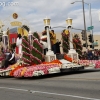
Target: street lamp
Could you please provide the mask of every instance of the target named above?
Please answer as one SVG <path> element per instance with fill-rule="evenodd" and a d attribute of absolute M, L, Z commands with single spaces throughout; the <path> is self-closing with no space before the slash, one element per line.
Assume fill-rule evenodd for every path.
<path fill-rule="evenodd" d="M 4 45 L 5 51 L 7 47 L 7 45 L 9 45 L 8 41 L 9 42 L 8 38 L 7 31 L 3 31 L 3 35 L 2 38 L 3 40 L 2 41 Z"/>
<path fill-rule="evenodd" d="M 72 18 L 68 18 L 66 21 L 67 25 L 66 29 L 67 27 L 70 33 L 70 48 L 69 53 L 76 53 L 75 49 L 73 49 L 73 41 L 71 32 L 72 26 Z"/>
<path fill-rule="evenodd" d="M 51 45 L 49 32 L 50 24 L 50 19 L 46 17 L 44 20 L 44 25 L 46 29 L 47 33 L 47 37 L 48 49 L 48 53 L 47 51 L 46 55 L 54 55 L 53 51 L 51 49 Z"/>
<path fill-rule="evenodd" d="M 72 27 L 72 18 L 68 18 L 66 21 L 67 25 L 66 29 L 67 27 L 70 33 L 70 49 L 67 55 L 73 59 L 73 62 L 74 60 L 78 62 L 78 58 L 79 60 L 78 55 L 78 54 L 74 48 L 73 47 L 73 40 L 71 31 Z"/>
<path fill-rule="evenodd" d="M 83 12 L 84 25 L 85 36 L 86 40 L 86 49 L 88 49 L 87 40 L 86 28 L 85 15 L 84 7 L 84 3 L 89 5 L 89 9 L 90 21 L 91 26 L 92 26 L 92 22 L 91 11 L 91 4 L 85 3 L 84 0 L 80 1 L 75 1 L 70 4 L 74 4 L 76 2 L 82 2 Z M 92 33 L 93 34 L 93 30 Z M 91 36 L 93 37 L 93 35 Z"/>
<path fill-rule="evenodd" d="M 89 14 L 90 22 L 90 26 L 92 26 L 92 21 L 91 8 L 91 3 L 87 3 L 83 1 L 84 2 L 83 3 L 88 5 L 89 7 Z M 70 4 L 74 4 L 76 2 L 82 2 L 82 1 L 75 1 Z"/>

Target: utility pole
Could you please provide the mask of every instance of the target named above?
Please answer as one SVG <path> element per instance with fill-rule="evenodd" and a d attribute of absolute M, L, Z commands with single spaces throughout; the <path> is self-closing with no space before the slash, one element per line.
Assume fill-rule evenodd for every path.
<path fill-rule="evenodd" d="M 87 41 L 87 37 L 86 28 L 85 16 L 84 5 L 84 0 L 82 0 L 83 11 L 83 15 L 84 25 L 85 36 L 86 42 L 86 49 L 88 49 Z"/>
<path fill-rule="evenodd" d="M 92 19 L 91 8 L 91 4 L 89 2 L 89 14 L 90 22 L 90 26 L 92 26 Z M 92 37 L 92 49 L 94 49 L 94 41 L 93 34 L 93 30 L 94 29 L 90 30 Z"/>

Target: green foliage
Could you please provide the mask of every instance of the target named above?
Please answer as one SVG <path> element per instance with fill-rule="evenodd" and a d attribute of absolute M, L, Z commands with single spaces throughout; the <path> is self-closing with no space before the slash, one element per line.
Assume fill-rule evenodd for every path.
<path fill-rule="evenodd" d="M 35 33 L 34 31 L 33 36 L 39 40 L 40 40 L 40 37 L 36 31 Z"/>
<path fill-rule="evenodd" d="M 30 58 L 31 57 L 24 54 L 23 57 L 29 60 Z"/>
<path fill-rule="evenodd" d="M 63 52 L 68 53 L 69 49 L 69 35 L 70 34 L 66 35 L 63 30 L 62 36 L 63 42 L 62 41 L 63 48 Z"/>
<path fill-rule="evenodd" d="M 38 51 L 42 52 L 42 50 L 40 46 L 41 45 L 38 45 L 35 41 L 33 44 L 33 48 L 34 46 Z"/>
<path fill-rule="evenodd" d="M 33 43 L 33 47 L 35 47 L 35 49 L 38 51 L 35 51 L 33 48 L 31 52 L 32 52 L 32 54 L 34 57 L 37 57 L 39 59 L 42 60 L 42 55 L 40 53 L 42 53 L 42 50 L 39 44 L 37 42 L 34 41 Z M 36 62 L 34 58 L 34 64 Z M 39 52 L 36 52 L 39 51 Z M 38 62 L 39 65 L 39 62 Z M 39 53 L 39 52 L 41 52 Z M 37 63 L 36 64 L 37 64 Z"/>
<path fill-rule="evenodd" d="M 22 46 L 23 56 L 21 56 L 25 59 L 27 59 L 23 61 L 29 65 L 30 65 L 30 60 L 31 62 L 30 55 L 29 57 L 30 53 L 30 47 L 29 42 L 27 36 L 24 36 L 22 42 Z M 24 53 L 28 53 L 26 54 Z M 28 54 L 29 54 L 28 56 L 27 54 Z M 27 61 L 28 59 L 29 61 Z"/>
<path fill-rule="evenodd" d="M 82 44 L 78 35 L 76 34 L 75 34 L 73 39 L 74 45 L 75 43 L 76 48 L 75 48 L 77 53 L 79 54 L 79 59 L 82 55 L 82 51 L 83 47 L 82 49 Z"/>

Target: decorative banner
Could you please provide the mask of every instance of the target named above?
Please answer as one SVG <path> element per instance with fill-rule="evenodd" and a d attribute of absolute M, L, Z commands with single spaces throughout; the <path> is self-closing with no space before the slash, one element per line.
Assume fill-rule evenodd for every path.
<path fill-rule="evenodd" d="M 10 23 L 12 27 L 13 26 L 22 26 L 22 23 L 18 21 L 15 21 Z"/>

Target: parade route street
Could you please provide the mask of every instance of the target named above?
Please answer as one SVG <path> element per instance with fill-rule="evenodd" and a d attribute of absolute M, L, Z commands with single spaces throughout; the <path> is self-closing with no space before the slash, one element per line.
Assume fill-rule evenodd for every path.
<path fill-rule="evenodd" d="M 96 71 L 92 70 L 77 72 L 70 72 L 67 74 L 65 74 L 49 75 L 37 78 L 16 78 L 0 77 L 0 100 L 100 100 L 100 70 Z"/>

